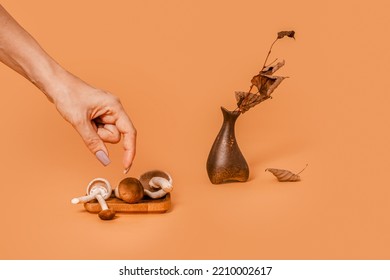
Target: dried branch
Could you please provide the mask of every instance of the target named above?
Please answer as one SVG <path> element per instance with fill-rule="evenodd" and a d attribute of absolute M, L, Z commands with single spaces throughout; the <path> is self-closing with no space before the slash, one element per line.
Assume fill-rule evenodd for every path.
<path fill-rule="evenodd" d="M 266 66 L 267 61 L 272 51 L 274 44 L 280 39 L 286 36 L 295 39 L 295 31 L 279 31 L 276 38 L 271 45 L 265 60 L 262 68 L 258 75 L 255 75 L 251 80 L 251 84 L 250 88 L 248 92 L 243 92 L 241 91 L 235 92 L 235 95 L 237 103 L 237 107 L 235 110 L 243 113 L 247 111 L 251 108 L 264 101 L 270 98 L 273 92 L 280 84 L 287 77 L 275 76 L 273 74 L 282 67 L 284 66 L 285 62 L 284 60 L 275 64 L 276 60 L 272 63 L 270 65 Z M 254 86 L 257 88 L 257 92 L 253 93 L 251 92 Z"/>

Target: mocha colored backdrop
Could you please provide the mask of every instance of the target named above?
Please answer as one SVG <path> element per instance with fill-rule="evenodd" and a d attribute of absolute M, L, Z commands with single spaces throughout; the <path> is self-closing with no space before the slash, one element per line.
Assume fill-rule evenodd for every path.
<path fill-rule="evenodd" d="M 164 214 L 119 214 L 116 220 L 104 221 L 85 211 L 82 205 L 71 205 L 70 198 L 83 194 L 89 181 L 96 177 L 105 177 L 115 186 L 122 178 L 122 146 L 109 144 L 111 166 L 103 167 L 86 148 L 75 130 L 61 118 L 52 104 L 29 82 L 5 66 L 0 64 L 1 120 L 0 156 L 1 168 L 1 204 L 0 259 L 390 259 L 390 192 L 389 181 L 390 151 L 390 109 L 389 4 L 385 0 L 362 1 L 216 1 L 49 1 L 45 0 L 25 1 L 3 0 L 2 4 L 40 43 L 63 66 L 90 84 L 108 90 L 119 97 L 138 130 L 137 156 L 129 175 L 137 177 L 145 171 L 158 168 L 170 172 L 174 180 L 171 211 Z M 289 76 L 274 92 L 273 97 L 239 117 L 236 125 L 237 141 L 251 169 L 249 182 L 214 186 L 209 182 L 205 167 L 208 153 L 222 123 L 221 105 L 233 110 L 235 106 L 234 90 L 248 90 L 252 76 L 257 74 L 278 31 L 296 30 L 296 40 L 285 38 L 275 45 L 269 61 L 277 58 L 286 60 L 286 64 L 277 74 Z M 307 165 L 299 183 L 280 183 L 265 169 L 270 167 L 288 169 L 297 172 Z"/>

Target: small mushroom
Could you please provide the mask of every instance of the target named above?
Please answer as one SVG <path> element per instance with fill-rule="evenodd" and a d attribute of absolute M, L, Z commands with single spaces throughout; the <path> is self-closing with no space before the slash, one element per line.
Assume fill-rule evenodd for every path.
<path fill-rule="evenodd" d="M 105 200 L 111 196 L 112 190 L 111 186 L 107 180 L 102 178 L 95 178 L 88 184 L 87 189 L 87 195 L 71 199 L 71 203 L 74 204 L 85 203 L 90 201 L 96 198 L 102 209 L 99 213 L 99 217 L 103 220 L 108 220 L 112 219 L 115 215 L 115 211 L 108 208 L 107 204 Z"/>
<path fill-rule="evenodd" d="M 159 170 L 153 170 L 140 175 L 140 181 L 144 189 L 144 193 L 151 198 L 156 199 L 163 197 L 168 193 L 172 191 L 173 187 L 172 183 L 173 183 L 171 176 L 167 173 L 163 171 Z"/>
<path fill-rule="evenodd" d="M 108 208 L 108 209 L 100 211 L 98 214 L 99 218 L 103 220 L 110 220 L 114 218 L 116 213 L 114 210 Z"/>
<path fill-rule="evenodd" d="M 101 195 L 98 195 L 96 198 L 101 206 L 102 210 L 98 213 L 99 218 L 103 220 L 110 220 L 114 218 L 115 214 L 116 214 L 114 210 L 108 208 L 108 207 L 105 201 Z"/>
<path fill-rule="evenodd" d="M 140 181 L 136 178 L 131 177 L 127 177 L 122 180 L 118 185 L 118 186 L 114 191 L 116 197 L 128 203 L 136 203 L 142 200 L 142 199 L 144 195 L 144 190 L 142 185 Z"/>

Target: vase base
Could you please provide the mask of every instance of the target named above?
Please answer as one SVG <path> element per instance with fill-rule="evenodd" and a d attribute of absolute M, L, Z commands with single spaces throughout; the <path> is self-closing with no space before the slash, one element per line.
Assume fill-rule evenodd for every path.
<path fill-rule="evenodd" d="M 221 170 L 223 171 L 215 172 L 209 172 L 209 178 L 212 184 L 220 184 L 238 182 L 245 182 L 248 180 L 249 176 L 249 170 L 239 170 L 239 172 L 236 172 L 232 174 L 232 172 L 228 170 Z"/>

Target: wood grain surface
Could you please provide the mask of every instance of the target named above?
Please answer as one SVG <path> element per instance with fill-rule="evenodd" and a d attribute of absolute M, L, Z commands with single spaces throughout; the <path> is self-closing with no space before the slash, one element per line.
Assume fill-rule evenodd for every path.
<path fill-rule="evenodd" d="M 124 202 L 124 201 L 114 197 L 107 199 L 106 202 L 109 208 L 117 212 L 134 213 L 163 213 L 169 210 L 171 206 L 171 197 L 169 193 L 166 196 L 160 199 L 150 199 L 146 198 L 142 200 L 138 203 L 132 203 L 132 204 Z M 84 204 L 85 209 L 89 212 L 93 213 L 97 213 L 101 211 L 101 208 L 97 200 L 93 200 Z"/>

